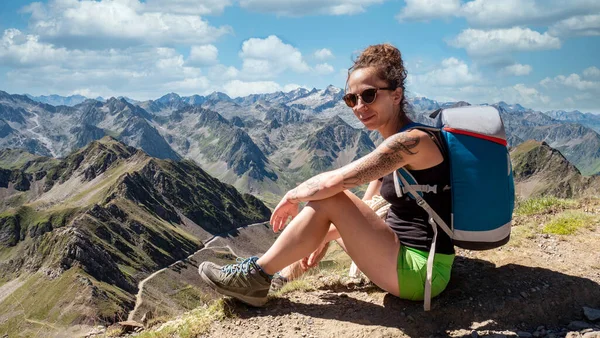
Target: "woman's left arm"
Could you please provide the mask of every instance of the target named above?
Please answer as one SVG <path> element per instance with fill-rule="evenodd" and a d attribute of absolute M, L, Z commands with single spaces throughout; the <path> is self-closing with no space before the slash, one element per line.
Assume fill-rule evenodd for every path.
<path fill-rule="evenodd" d="M 420 142 L 423 137 L 428 138 L 427 134 L 415 130 L 407 132 L 394 134 L 388 138 L 372 152 L 357 160 L 345 166 L 335 170 L 323 173 L 313 177 L 287 193 L 284 199 L 291 203 L 296 203 L 308 201 L 325 199 L 345 190 L 370 182 L 384 176 L 401 167 L 412 163 L 421 149 Z"/>

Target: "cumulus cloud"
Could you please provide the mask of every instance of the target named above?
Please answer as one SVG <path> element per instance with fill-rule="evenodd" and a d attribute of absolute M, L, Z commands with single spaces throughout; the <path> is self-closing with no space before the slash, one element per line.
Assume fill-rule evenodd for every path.
<path fill-rule="evenodd" d="M 479 0 L 467 1 L 462 4 L 457 0 L 429 0 L 423 1 L 407 0 L 406 5 L 396 17 L 401 21 L 424 21 L 447 18 L 454 16 L 464 17 L 471 27 L 481 27 L 495 28 L 532 24 L 547 25 L 576 16 L 590 14 L 600 10 L 600 2 L 592 0 L 574 0 L 570 1 L 552 0 Z"/>
<path fill-rule="evenodd" d="M 31 14 L 29 26 L 32 32 L 44 40 L 70 47 L 99 48 L 129 46 L 136 44 L 151 45 L 155 46 L 166 45 L 209 43 L 233 31 L 229 26 L 214 27 L 200 17 L 189 12 L 184 14 L 165 12 L 168 7 L 159 11 L 149 11 L 151 4 L 158 5 L 161 1 L 145 3 L 138 0 L 100 1 L 84 0 L 80 1 L 70 0 L 51 0 L 48 4 L 36 3 L 26 7 L 24 11 Z"/>
<path fill-rule="evenodd" d="M 313 54 L 314 58 L 318 59 L 319 60 L 323 60 L 330 59 L 334 57 L 332 52 L 328 49 L 327 48 L 323 48 L 323 49 L 318 50 Z"/>
<path fill-rule="evenodd" d="M 426 21 L 437 18 L 446 18 L 458 15 L 461 7 L 460 0 L 405 0 L 406 5 L 396 17 L 397 20 L 402 21 Z"/>
<path fill-rule="evenodd" d="M 213 65 L 218 63 L 218 49 L 213 45 L 203 45 L 199 46 L 191 46 L 189 57 L 187 61 L 188 65 L 198 66 L 202 66 Z"/>
<path fill-rule="evenodd" d="M 583 71 L 583 76 L 587 78 L 595 78 L 600 77 L 600 69 L 594 66 L 587 68 Z"/>
<path fill-rule="evenodd" d="M 38 36 L 25 34 L 19 30 L 14 29 L 5 30 L 0 45 L 0 60 L 4 65 L 16 67 L 28 67 L 49 65 L 65 59 L 69 52 L 64 48 L 55 48 L 53 45 L 40 42 Z"/>
<path fill-rule="evenodd" d="M 600 13 L 595 15 L 585 15 L 572 17 L 553 24 L 549 29 L 549 33 L 556 36 L 600 36 Z"/>
<path fill-rule="evenodd" d="M 533 68 L 529 65 L 525 65 L 516 63 L 515 64 L 507 66 L 502 69 L 502 73 L 510 75 L 518 76 L 522 76 L 530 74 Z"/>
<path fill-rule="evenodd" d="M 224 9 L 232 4 L 232 1 L 228 0 L 147 0 L 144 10 L 151 12 L 164 12 L 189 15 L 218 15 L 223 13 Z"/>
<path fill-rule="evenodd" d="M 546 32 L 542 34 L 528 28 L 515 27 L 508 29 L 486 30 L 468 29 L 464 30 L 454 39 L 448 43 L 453 47 L 466 49 L 467 53 L 472 56 L 486 56 L 511 52 L 518 52 L 542 50 L 557 49 L 561 48 L 561 42 L 559 38 L 550 35 Z"/>
<path fill-rule="evenodd" d="M 315 66 L 315 70 L 318 74 L 323 75 L 325 75 L 333 73 L 335 71 L 333 67 L 330 65 L 326 63 L 322 63 Z"/>
<path fill-rule="evenodd" d="M 317 14 L 328 15 L 351 15 L 360 13 L 365 11 L 368 6 L 382 3 L 386 0 L 330 0 L 326 1 L 318 0 L 289 0 L 285 1 L 275 0 L 240 0 L 240 6 L 253 11 L 265 13 L 269 13 L 286 16 L 297 16 Z"/>
<path fill-rule="evenodd" d="M 249 81 L 233 80 L 223 85 L 223 91 L 231 97 L 235 97 L 246 96 L 252 94 L 269 93 L 274 92 L 281 91 L 288 88 L 293 88 L 289 90 L 297 89 L 299 87 L 296 85 L 286 86 L 282 88 L 279 84 L 273 81 Z"/>
<path fill-rule="evenodd" d="M 53 92 L 64 95 L 76 92 L 86 92 L 104 96 L 116 96 L 123 95 L 140 98 L 149 98 L 165 92 L 178 91 L 183 94 L 202 92 L 212 85 L 198 68 L 186 66 L 182 55 L 172 48 L 158 47 L 134 47 L 126 49 L 86 50 L 70 50 L 39 41 L 37 36 L 23 33 L 15 29 L 9 29 L 4 32 L 0 45 L 0 64 L 8 65 L 12 68 L 6 75 L 7 82 L 15 89 L 21 88 L 23 92 L 43 91 L 47 93 L 48 88 L 52 88 Z"/>
<path fill-rule="evenodd" d="M 477 83 L 481 81 L 481 77 L 479 74 L 472 72 L 464 61 L 453 58 L 450 58 L 443 60 L 440 66 L 424 74 L 418 75 L 412 75 L 410 81 L 418 86 L 462 86 Z"/>
<path fill-rule="evenodd" d="M 569 87 L 574 88 L 581 91 L 586 91 L 591 90 L 600 91 L 600 82 L 586 80 L 581 78 L 582 77 L 578 74 L 573 73 L 567 76 L 563 75 L 559 75 L 552 79 L 548 77 L 539 82 L 540 84 L 546 87 Z"/>
<path fill-rule="evenodd" d="M 242 49 L 239 54 L 243 60 L 242 71 L 242 76 L 252 80 L 272 78 L 288 70 L 300 73 L 308 72 L 310 68 L 304 60 L 300 51 L 291 45 L 285 43 L 276 36 L 272 35 L 264 39 L 256 38 L 249 39 L 243 42 Z"/>

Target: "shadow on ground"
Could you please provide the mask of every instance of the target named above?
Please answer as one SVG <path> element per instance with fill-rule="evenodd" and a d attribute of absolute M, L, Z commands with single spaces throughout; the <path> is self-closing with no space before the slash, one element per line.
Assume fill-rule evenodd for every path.
<path fill-rule="evenodd" d="M 582 319 L 582 306 L 596 308 L 600 307 L 600 285 L 592 280 L 568 275 L 547 269 L 510 264 L 498 267 L 486 261 L 461 257 L 456 257 L 452 279 L 446 290 L 432 302 L 432 310 L 428 313 L 423 311 L 422 303 L 402 300 L 389 294 L 385 296 L 383 306 L 356 299 L 352 297 L 340 297 L 339 292 L 368 291 L 368 287 L 357 288 L 339 287 L 320 297 L 328 303 L 321 305 L 296 303 L 285 298 L 271 300 L 267 307 L 259 311 L 232 301 L 233 312 L 241 318 L 260 316 L 278 316 L 294 313 L 298 313 L 312 317 L 351 322 L 364 325 L 375 325 L 400 329 L 406 334 L 413 337 L 434 335 L 438 336 L 449 330 L 467 329 L 477 322 L 478 330 L 533 330 L 541 324 L 549 328 L 565 327 L 570 321 Z"/>

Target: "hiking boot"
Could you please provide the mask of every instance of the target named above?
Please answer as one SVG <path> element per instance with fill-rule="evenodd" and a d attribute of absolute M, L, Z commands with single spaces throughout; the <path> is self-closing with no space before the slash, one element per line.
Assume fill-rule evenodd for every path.
<path fill-rule="evenodd" d="M 199 273 L 203 281 L 216 291 L 224 295 L 230 296 L 252 306 L 259 307 L 264 305 L 267 301 L 267 297 L 271 283 L 271 277 L 262 271 L 260 267 L 256 264 L 257 257 L 251 257 L 246 259 L 238 258 L 237 263 L 226 265 L 221 267 L 211 262 L 204 261 L 199 267 Z"/>
<path fill-rule="evenodd" d="M 278 273 L 276 274 L 275 274 L 271 281 L 270 292 L 276 292 L 280 290 L 283 286 L 289 282 L 288 278 L 284 277 Z"/>

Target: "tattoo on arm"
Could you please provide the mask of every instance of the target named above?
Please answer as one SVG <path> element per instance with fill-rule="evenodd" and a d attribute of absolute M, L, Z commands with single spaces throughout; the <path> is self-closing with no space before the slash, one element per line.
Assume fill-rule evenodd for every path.
<path fill-rule="evenodd" d="M 299 185 L 299 186 L 294 189 L 290 191 L 289 199 L 292 201 L 297 202 L 301 201 L 301 198 L 311 197 L 313 196 L 322 189 L 321 184 L 321 178 L 318 176 L 316 176 Z"/>
<path fill-rule="evenodd" d="M 362 158 L 346 166 L 342 172 L 344 189 L 348 189 L 378 178 L 390 173 L 401 165 L 405 161 L 404 156 L 417 154 L 414 150 L 419 144 L 419 137 L 408 136 L 406 133 L 399 133 L 390 137 L 381 144 L 376 150 Z"/>

